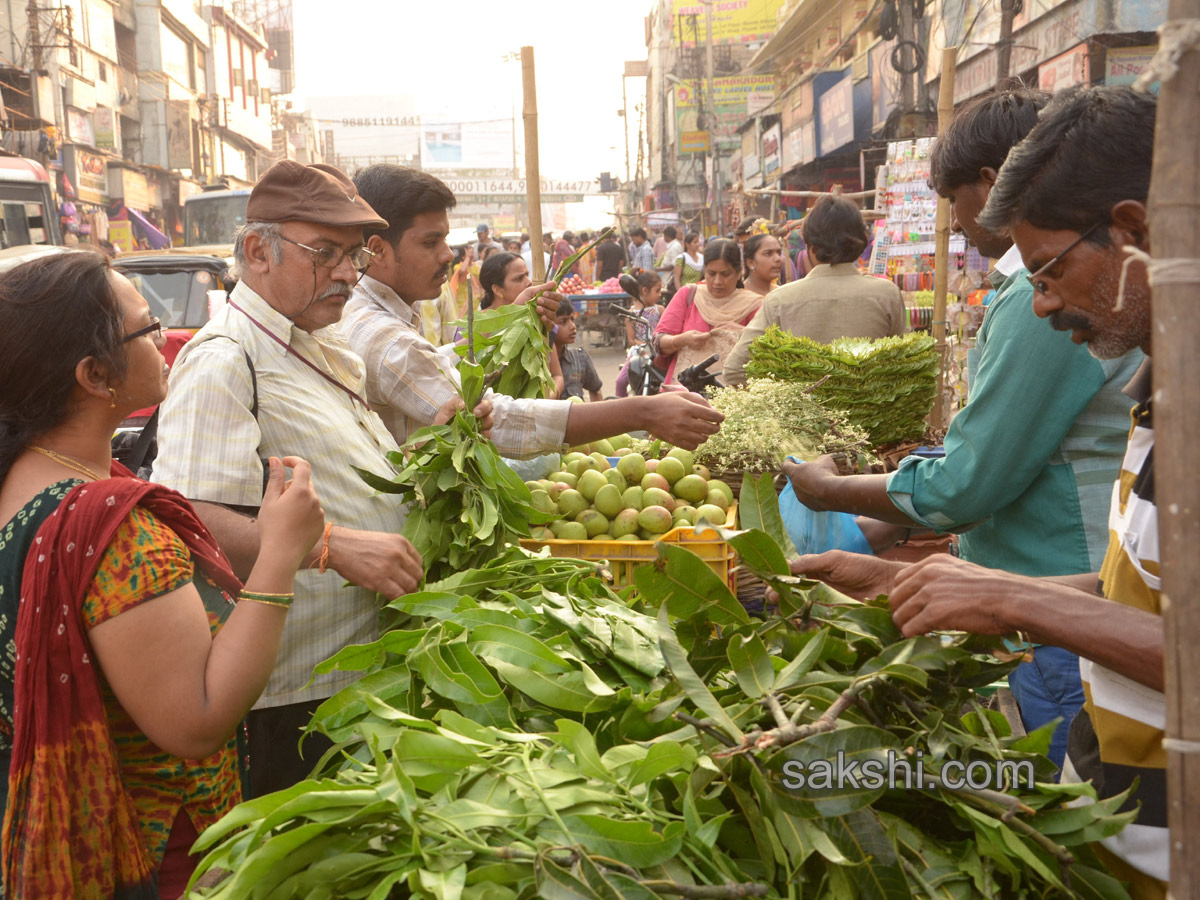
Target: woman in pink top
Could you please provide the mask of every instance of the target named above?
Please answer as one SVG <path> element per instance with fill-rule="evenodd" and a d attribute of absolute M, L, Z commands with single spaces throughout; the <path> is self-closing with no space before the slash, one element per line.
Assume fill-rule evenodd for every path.
<path fill-rule="evenodd" d="M 704 251 L 704 281 L 680 289 L 671 300 L 656 329 L 655 339 L 659 355 L 654 364 L 666 370 L 666 382 L 671 382 L 677 372 L 716 353 L 719 357 L 712 370 L 721 371 L 725 357 L 736 344 L 741 331 L 756 314 L 762 303 L 762 296 L 744 288 L 741 279 L 742 263 L 741 248 L 732 240 L 718 239 L 709 242 Z"/>

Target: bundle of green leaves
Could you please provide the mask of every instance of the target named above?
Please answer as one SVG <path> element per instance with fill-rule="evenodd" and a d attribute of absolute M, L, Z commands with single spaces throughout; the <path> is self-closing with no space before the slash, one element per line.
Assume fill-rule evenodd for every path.
<path fill-rule="evenodd" d="M 478 362 L 498 393 L 518 398 L 550 398 L 555 396 L 554 384 L 549 367 L 549 347 L 546 330 L 539 316 L 537 304 L 540 293 L 524 304 L 503 306 L 483 311 L 472 317 L 470 341 L 456 347 L 456 352 L 465 359 Z M 600 232 L 596 239 L 562 262 L 550 280 L 560 282 L 582 257 L 604 239 L 612 228 Z M 469 326 L 465 319 L 457 323 L 465 329 Z"/>
<path fill-rule="evenodd" d="M 361 679 L 320 706 L 312 725 L 335 739 L 321 778 L 243 804 L 200 836 L 200 875 L 216 867 L 232 874 L 205 897 L 491 900 L 703 897 L 940 898 L 1059 897 L 1119 900 L 1127 895 L 1099 864 L 1088 843 L 1119 831 L 1134 814 L 1117 812 L 1125 797 L 1067 808 L 1065 802 L 1095 796 L 1088 785 L 1053 785 L 1047 729 L 1016 739 L 1002 716 L 983 707 L 975 690 L 1006 672 L 965 635 L 903 639 L 882 603 L 860 603 L 788 573 L 783 532 L 769 475 L 743 485 L 744 511 L 760 527 L 726 535 L 746 564 L 780 591 L 779 614 L 751 620 L 719 577 L 684 547 L 661 545 L 659 562 L 638 569 L 636 592 L 612 593 L 594 563 L 529 555 L 518 548 L 391 604 L 408 615 L 403 626 L 370 645 L 347 648 L 321 667 L 364 671 Z M 789 784 L 789 773 L 840 755 L 855 767 L 891 756 L 923 760 L 925 775 L 910 788 L 844 783 L 827 786 Z M 1039 777 L 1033 786 L 1003 782 L 986 788 L 958 787 L 949 777 L 952 763 L 1028 763 Z"/>
<path fill-rule="evenodd" d="M 849 422 L 867 432 L 873 446 L 880 447 L 900 441 L 919 439 L 925 434 L 925 418 L 933 407 L 939 361 L 932 337 L 918 332 L 875 340 L 844 337 L 824 345 L 773 326 L 751 344 L 747 373 L 753 377 L 771 376 L 812 386 L 814 396 L 828 407 L 844 412 Z"/>
<path fill-rule="evenodd" d="M 381 492 L 398 494 L 411 502 L 402 534 L 412 542 L 427 566 L 426 577 L 432 581 L 483 564 L 521 537 L 528 537 L 530 521 L 543 522 L 547 517 L 533 508 L 529 488 L 503 461 L 493 443 L 480 433 L 478 419 L 471 413 L 482 395 L 484 378 L 481 366 L 464 361 L 459 366 L 463 407 L 448 424 L 424 427 L 411 435 L 400 451 L 387 454 L 396 472 L 387 477 L 355 467 L 366 483 Z"/>
<path fill-rule="evenodd" d="M 778 470 L 783 459 L 790 454 L 809 462 L 824 453 L 844 452 L 853 456 L 870 446 L 866 433 L 849 422 L 845 414 L 829 407 L 817 398 L 810 385 L 768 377 L 749 379 L 744 388 L 722 388 L 709 392 L 709 402 L 726 416 L 719 433 L 712 436 L 694 452 L 694 461 L 713 470 L 734 470 L 754 473 Z"/>

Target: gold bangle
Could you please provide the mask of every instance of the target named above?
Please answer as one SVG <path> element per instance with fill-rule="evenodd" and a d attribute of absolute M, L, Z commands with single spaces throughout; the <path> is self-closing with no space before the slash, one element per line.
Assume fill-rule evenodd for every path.
<path fill-rule="evenodd" d="M 280 594 L 273 594 L 242 590 L 238 596 L 238 600 L 246 600 L 284 608 L 290 608 L 294 599 L 294 593 Z"/>

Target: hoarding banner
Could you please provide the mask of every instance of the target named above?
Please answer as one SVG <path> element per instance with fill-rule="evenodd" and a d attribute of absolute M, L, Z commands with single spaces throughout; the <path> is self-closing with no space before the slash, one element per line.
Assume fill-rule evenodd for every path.
<path fill-rule="evenodd" d="M 468 195 L 476 197 L 482 195 L 496 195 L 510 199 L 517 196 L 523 197 L 527 194 L 525 178 L 462 178 L 449 177 L 441 179 L 457 197 Z M 558 194 L 575 196 L 599 193 L 599 186 L 594 179 L 564 180 L 548 178 L 542 178 L 540 183 L 543 201 L 550 195 Z M 571 202 L 569 201 L 550 201 L 545 202 Z"/>
<path fill-rule="evenodd" d="M 75 164 L 75 173 L 74 184 L 78 200 L 104 206 L 109 202 L 108 185 L 107 160 L 103 157 L 76 147 L 71 147 Z"/>
<path fill-rule="evenodd" d="M 692 47 L 705 44 L 707 37 L 707 17 L 711 9 L 712 43 L 717 44 L 738 44 L 767 41 L 775 32 L 778 25 L 778 13 L 785 0 L 715 0 L 709 5 L 688 0 L 673 0 L 671 5 L 672 23 L 672 43 L 677 46 Z"/>
<path fill-rule="evenodd" d="M 709 136 L 707 132 L 700 131 L 681 133 L 679 143 L 679 153 L 707 153 L 709 149 Z"/>
<path fill-rule="evenodd" d="M 760 172 L 760 159 L 758 151 L 757 125 L 742 134 L 741 142 L 742 152 L 742 165 L 743 179 L 747 186 L 757 186 L 761 180 L 758 176 Z"/>
<path fill-rule="evenodd" d="M 421 166 L 426 169 L 476 169 L 513 168 L 515 161 L 513 122 L 511 117 L 494 121 L 432 124 L 423 122 L 421 129 Z"/>
<path fill-rule="evenodd" d="M 789 132 L 785 133 L 782 138 L 782 169 L 786 172 L 797 166 L 805 164 L 815 158 L 815 148 L 813 147 L 815 130 L 813 121 L 808 121 Z"/>
<path fill-rule="evenodd" d="M 116 149 L 116 132 L 114 118 L 114 112 L 112 108 L 98 105 L 93 114 L 93 120 L 95 143 L 96 148 L 112 150 Z"/>
<path fill-rule="evenodd" d="M 740 146 L 741 139 L 736 131 L 748 117 L 770 105 L 775 96 L 775 76 L 749 75 L 713 79 L 713 101 L 717 120 L 716 125 L 710 132 L 717 145 L 723 150 L 731 150 Z M 698 127 L 698 114 L 704 95 L 704 81 L 699 81 L 675 85 L 675 97 L 676 135 L 703 130 Z"/>
<path fill-rule="evenodd" d="M 851 142 L 854 137 L 853 76 L 848 74 L 822 95 L 819 101 L 819 110 L 821 126 L 820 147 L 820 155 L 825 156 Z"/>

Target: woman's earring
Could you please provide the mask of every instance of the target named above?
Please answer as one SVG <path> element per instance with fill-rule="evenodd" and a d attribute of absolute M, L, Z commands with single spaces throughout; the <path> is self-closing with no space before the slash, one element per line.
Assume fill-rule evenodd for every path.
<path fill-rule="evenodd" d="M 115 388 L 111 387 L 107 388 L 110 398 L 110 408 L 115 408 L 117 396 Z"/>

